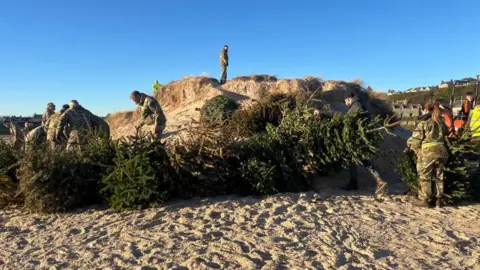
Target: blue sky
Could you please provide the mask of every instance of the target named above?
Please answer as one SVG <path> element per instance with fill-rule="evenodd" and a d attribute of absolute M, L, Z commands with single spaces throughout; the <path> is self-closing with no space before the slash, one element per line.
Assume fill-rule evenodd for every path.
<path fill-rule="evenodd" d="M 133 89 L 151 92 L 151 85 L 156 78 L 164 84 L 187 75 L 200 75 L 203 71 L 215 77 L 219 76 L 219 50 L 225 44 L 230 45 L 230 61 L 229 76 L 257 74 L 272 74 L 282 77 L 320 76 L 326 79 L 350 79 L 361 78 L 375 89 L 386 90 L 390 88 L 401 90 L 417 86 L 438 84 L 440 80 L 473 76 L 480 71 L 480 34 L 480 1 L 421 0 L 391 1 L 369 0 L 330 1 L 214 0 L 197 1 L 191 0 L 140 0 L 136 1 L 112 0 L 0 0 L 0 115 L 17 114 L 29 115 L 35 112 L 43 112 L 48 102 L 53 101 L 59 106 L 74 98 L 95 113 L 102 115 L 119 110 L 135 108 L 128 96 Z"/>

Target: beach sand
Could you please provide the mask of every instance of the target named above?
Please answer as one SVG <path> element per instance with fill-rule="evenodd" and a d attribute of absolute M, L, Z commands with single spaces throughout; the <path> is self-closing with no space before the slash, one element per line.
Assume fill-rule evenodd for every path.
<path fill-rule="evenodd" d="M 404 196 L 392 195 L 383 203 L 375 202 L 370 194 L 374 190 L 364 190 L 365 195 L 334 190 L 324 193 L 283 194 L 265 198 L 251 197 L 223 197 L 172 202 L 159 208 L 118 213 L 100 207 L 81 210 L 73 213 L 52 215 L 29 214 L 17 208 L 11 208 L 0 211 L 0 268 L 5 269 L 478 269 L 480 265 L 480 205 L 467 205 L 456 208 L 430 209 L 412 208 Z"/>

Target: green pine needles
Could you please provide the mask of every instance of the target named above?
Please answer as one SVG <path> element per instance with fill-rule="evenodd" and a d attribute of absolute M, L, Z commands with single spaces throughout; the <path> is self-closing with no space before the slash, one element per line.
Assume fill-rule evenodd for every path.
<path fill-rule="evenodd" d="M 116 155 L 113 160 L 114 166 L 109 168 L 103 178 L 102 182 L 104 186 L 102 192 L 107 202 L 113 209 L 120 210 L 150 207 L 155 205 L 168 199 L 170 185 L 171 183 L 169 173 L 170 169 L 169 158 L 165 150 L 164 145 L 151 134 L 142 134 L 138 128 L 135 135 L 124 138 L 114 145 Z"/>
<path fill-rule="evenodd" d="M 232 115 L 240 106 L 238 102 L 227 97 L 223 95 L 219 95 L 214 98 L 206 102 L 202 108 L 202 119 L 207 122 L 214 123 L 220 123 L 231 117 Z"/>
<path fill-rule="evenodd" d="M 479 175 L 480 149 L 480 145 L 471 141 L 470 134 L 467 132 L 458 138 L 447 138 L 447 147 L 450 153 L 449 158 L 445 166 L 444 171 L 445 196 L 448 202 L 452 204 L 464 200 L 469 200 L 480 201 L 480 179 Z M 401 157 L 398 164 L 397 171 L 400 175 L 403 182 L 408 186 L 410 195 L 418 195 L 418 191 L 419 187 L 416 168 L 416 154 L 412 151 L 408 149 Z"/>

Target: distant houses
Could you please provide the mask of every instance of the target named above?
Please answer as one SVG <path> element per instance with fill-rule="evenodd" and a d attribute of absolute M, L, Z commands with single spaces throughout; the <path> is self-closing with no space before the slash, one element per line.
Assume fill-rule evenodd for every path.
<path fill-rule="evenodd" d="M 417 87 L 408 89 L 403 92 L 391 90 L 388 90 L 387 93 L 388 96 L 404 93 L 415 93 L 432 91 L 436 89 L 443 89 L 447 88 L 452 87 L 452 80 L 448 81 L 441 81 L 439 85 L 437 86 L 429 86 Z M 453 81 L 457 87 L 462 86 L 467 86 L 476 84 L 476 79 L 474 78 L 468 77 L 470 78 L 465 78 L 458 80 L 453 80 Z"/>
<path fill-rule="evenodd" d="M 434 87 L 436 86 L 428 86 L 426 87 L 421 87 L 411 88 L 406 90 L 405 93 L 411 93 L 426 92 L 430 91 L 436 88 Z"/>
<path fill-rule="evenodd" d="M 42 115 L 40 114 L 35 114 L 31 117 L 17 116 L 0 116 L 0 120 L 2 120 L 7 119 L 13 122 L 18 124 L 18 125 L 22 126 L 27 122 L 31 123 L 35 126 L 33 127 L 39 126 L 41 125 L 42 117 Z"/>
<path fill-rule="evenodd" d="M 464 78 L 460 80 L 454 80 L 456 86 L 465 86 L 472 85 L 476 83 L 476 80 L 477 79 L 469 77 L 471 78 Z M 441 82 L 438 86 L 438 88 L 442 89 L 451 87 L 452 85 L 452 80 L 448 81 L 441 81 Z"/>

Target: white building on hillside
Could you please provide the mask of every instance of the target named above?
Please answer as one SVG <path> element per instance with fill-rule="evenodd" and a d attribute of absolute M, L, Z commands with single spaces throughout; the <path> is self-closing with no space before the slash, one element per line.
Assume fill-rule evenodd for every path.
<path fill-rule="evenodd" d="M 465 86 L 472 85 L 476 83 L 476 79 L 469 77 L 471 78 L 464 78 L 460 80 L 456 80 L 455 83 L 456 86 Z M 451 87 L 452 86 L 452 82 L 450 81 L 441 81 L 441 82 L 438 86 L 438 88 L 442 89 Z"/>

